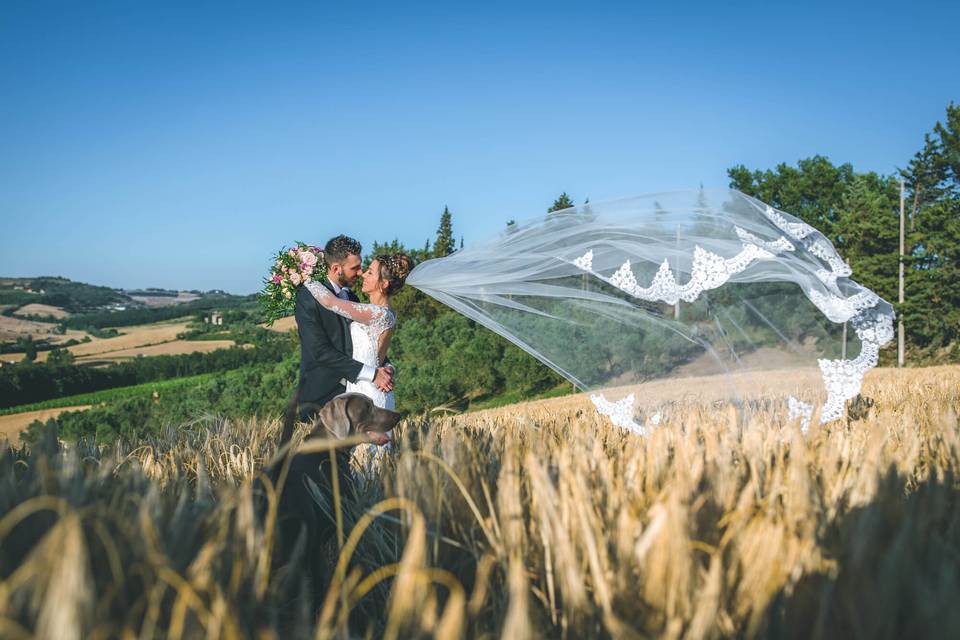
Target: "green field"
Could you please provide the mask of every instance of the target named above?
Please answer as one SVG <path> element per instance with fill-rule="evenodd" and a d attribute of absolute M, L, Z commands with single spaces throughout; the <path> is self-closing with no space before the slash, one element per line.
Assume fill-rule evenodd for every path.
<path fill-rule="evenodd" d="M 215 372 L 179 378 L 149 382 L 137 385 L 107 389 L 99 391 L 58 398 L 40 402 L 15 406 L 0 410 L 0 416 L 9 415 L 40 410 L 83 405 L 115 402 L 155 391 L 160 392 L 167 392 L 204 382 L 224 373 Z"/>

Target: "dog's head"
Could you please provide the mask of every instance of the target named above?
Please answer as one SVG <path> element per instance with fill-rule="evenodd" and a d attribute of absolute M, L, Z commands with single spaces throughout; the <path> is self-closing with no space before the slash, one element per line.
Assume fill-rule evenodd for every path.
<path fill-rule="evenodd" d="M 344 439 L 354 435 L 366 435 L 374 444 L 384 444 L 390 440 L 386 433 L 395 427 L 401 418 L 401 414 L 375 406 L 371 399 L 359 393 L 347 393 L 335 397 L 322 408 L 318 417 L 320 423 L 309 437 L 333 437 L 339 439 Z"/>

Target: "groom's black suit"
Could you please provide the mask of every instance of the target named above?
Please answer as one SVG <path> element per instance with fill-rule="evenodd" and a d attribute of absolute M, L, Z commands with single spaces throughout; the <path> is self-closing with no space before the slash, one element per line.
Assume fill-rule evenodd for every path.
<path fill-rule="evenodd" d="M 353 347 L 349 327 L 350 321 L 321 305 L 305 286 L 299 288 L 296 301 L 295 314 L 301 349 L 301 357 L 298 388 L 301 419 L 307 419 L 305 414 L 318 409 L 338 395 L 346 391 L 341 379 L 356 383 L 364 364 L 351 358 Z M 354 302 L 360 302 L 350 290 L 347 297 Z M 334 294 L 332 286 L 324 280 L 323 285 Z"/>

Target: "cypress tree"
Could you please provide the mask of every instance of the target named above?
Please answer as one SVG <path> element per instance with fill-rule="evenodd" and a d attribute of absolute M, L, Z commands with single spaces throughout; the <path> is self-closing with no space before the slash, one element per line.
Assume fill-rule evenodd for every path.
<path fill-rule="evenodd" d="M 433 248 L 433 255 L 436 257 L 442 257 L 451 254 L 455 249 L 455 243 L 452 225 L 452 216 L 447 206 L 445 206 L 440 221 Z"/>
<path fill-rule="evenodd" d="M 555 200 L 552 205 L 548 208 L 547 213 L 551 213 L 573 207 L 574 203 L 573 201 L 566 192 L 562 192 Z"/>

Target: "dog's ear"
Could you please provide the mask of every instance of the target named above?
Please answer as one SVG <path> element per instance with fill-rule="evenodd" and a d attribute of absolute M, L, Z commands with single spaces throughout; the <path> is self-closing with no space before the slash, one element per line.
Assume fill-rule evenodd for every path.
<path fill-rule="evenodd" d="M 319 414 L 320 420 L 329 434 L 338 439 L 345 439 L 351 434 L 353 425 L 347 409 L 350 398 L 341 396 L 333 399 L 326 404 L 321 410 Z"/>

